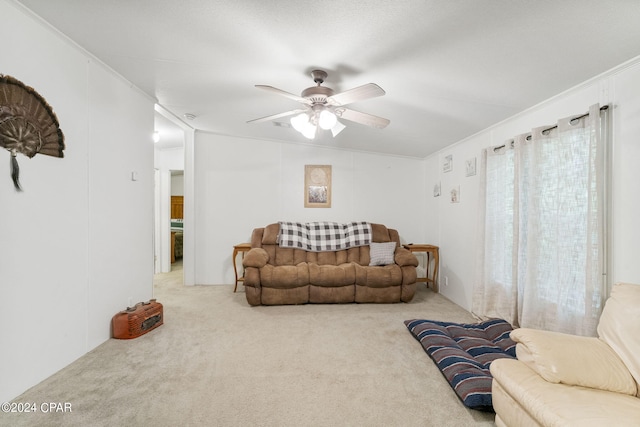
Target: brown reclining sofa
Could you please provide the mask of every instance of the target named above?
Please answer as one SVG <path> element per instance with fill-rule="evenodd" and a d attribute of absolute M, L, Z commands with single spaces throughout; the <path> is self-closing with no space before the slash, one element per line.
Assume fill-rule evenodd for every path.
<path fill-rule="evenodd" d="M 415 294 L 418 260 L 411 252 L 401 246 L 398 232 L 379 224 L 371 224 L 371 244 L 394 242 L 395 246 L 391 264 L 370 266 L 371 259 L 369 245 L 334 251 L 314 252 L 296 248 L 279 247 L 279 224 L 275 223 L 262 228 L 254 228 L 251 239 L 252 249 L 247 252 L 243 260 L 245 271 L 244 283 L 247 301 L 251 306 L 270 305 L 316 303 L 394 303 L 411 301 Z"/>

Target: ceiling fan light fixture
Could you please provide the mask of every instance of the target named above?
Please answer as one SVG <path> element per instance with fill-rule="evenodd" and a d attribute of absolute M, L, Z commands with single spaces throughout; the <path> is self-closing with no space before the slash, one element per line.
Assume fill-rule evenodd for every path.
<path fill-rule="evenodd" d="M 332 112 L 326 109 L 325 109 L 320 112 L 318 119 L 318 125 L 324 130 L 328 130 L 333 128 L 337 124 L 337 119 L 336 115 Z"/>
<path fill-rule="evenodd" d="M 317 127 L 309 122 L 307 122 L 302 131 L 301 130 L 302 135 L 308 139 L 314 139 L 316 134 Z"/>
<path fill-rule="evenodd" d="M 309 123 L 309 116 L 305 113 L 301 113 L 291 118 L 290 121 L 292 125 L 295 130 L 302 133 L 305 127 L 305 125 Z"/>

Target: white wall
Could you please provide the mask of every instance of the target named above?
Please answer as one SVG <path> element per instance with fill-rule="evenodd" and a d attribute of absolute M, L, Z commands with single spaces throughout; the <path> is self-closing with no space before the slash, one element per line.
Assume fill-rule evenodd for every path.
<path fill-rule="evenodd" d="M 126 306 L 131 298 L 135 301 L 147 299 L 152 295 L 152 216 L 153 144 L 150 139 L 153 128 L 153 102 L 65 39 L 16 5 L 0 0 L 0 39 L 12 41 L 4 45 L 0 57 L 0 72 L 13 76 L 36 89 L 54 107 L 66 139 L 65 157 L 60 159 L 38 154 L 32 159 L 19 155 L 23 193 L 15 192 L 9 176 L 9 153 L 4 151 L 6 162 L 0 162 L 0 314 L 0 379 L 0 402 L 11 399 L 73 361 L 109 338 L 111 317 Z M 138 172 L 138 181 L 130 180 L 133 171 Z"/>
<path fill-rule="evenodd" d="M 171 148 L 167 149 L 154 149 L 154 167 L 162 171 L 179 170 L 184 170 L 185 165 L 184 160 L 184 148 Z"/>
<path fill-rule="evenodd" d="M 609 284 L 622 281 L 640 284 L 640 265 L 637 261 L 638 245 L 640 238 L 638 183 L 640 179 L 640 119 L 640 58 L 637 58 L 514 117 L 449 147 L 425 160 L 427 167 L 427 188 L 431 187 L 439 179 L 442 183 L 442 196 L 436 199 L 430 195 L 426 199 L 427 241 L 440 245 L 440 289 L 443 294 L 466 309 L 470 309 L 475 270 L 475 247 L 478 236 L 477 216 L 479 183 L 478 176 L 465 177 L 465 161 L 475 156 L 478 160 L 478 171 L 480 153 L 483 148 L 501 144 L 518 134 L 528 132 L 531 128 L 555 123 L 557 119 L 587 112 L 589 106 L 595 103 L 611 104 L 612 132 L 612 229 L 611 266 L 608 279 Z M 448 190 L 455 185 L 461 185 L 461 203 L 452 205 L 448 199 Z M 443 173 L 442 168 L 443 158 L 448 155 L 453 155 L 454 163 L 453 172 Z M 448 277 L 449 286 L 444 286 L 444 277 Z"/>
<path fill-rule="evenodd" d="M 184 196 L 184 175 L 180 174 L 181 175 L 173 175 L 172 173 L 171 178 L 171 196 Z"/>
<path fill-rule="evenodd" d="M 229 284 L 235 281 L 231 257 L 233 245 L 249 241 L 253 229 L 279 221 L 366 221 L 384 224 L 398 230 L 404 242 L 420 242 L 424 235 L 424 162 L 420 159 L 385 156 L 327 148 L 230 137 L 197 132 L 195 143 L 195 220 L 197 225 L 195 275 L 195 284 Z M 304 168 L 306 164 L 332 165 L 332 208 L 304 208 Z"/>

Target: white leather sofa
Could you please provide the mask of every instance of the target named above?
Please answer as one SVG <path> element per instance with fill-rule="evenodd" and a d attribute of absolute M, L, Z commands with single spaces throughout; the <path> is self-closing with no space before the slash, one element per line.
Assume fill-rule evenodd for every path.
<path fill-rule="evenodd" d="M 491 364 L 493 405 L 496 413 L 495 423 L 498 427 L 545 426 L 617 426 L 640 426 L 640 285 L 628 284 L 615 284 L 606 303 L 597 328 L 598 337 L 586 337 L 522 328 L 512 331 L 510 336 L 516 343 L 517 360 L 509 359 L 498 359 Z"/>

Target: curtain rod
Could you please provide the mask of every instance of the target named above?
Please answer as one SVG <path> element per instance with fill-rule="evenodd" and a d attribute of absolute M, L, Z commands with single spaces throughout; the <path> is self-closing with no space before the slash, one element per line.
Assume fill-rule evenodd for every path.
<path fill-rule="evenodd" d="M 570 121 L 577 120 L 588 116 L 589 115 L 588 111 L 587 113 L 577 116 L 571 119 Z M 542 129 L 542 133 L 547 132 L 551 130 L 555 129 L 559 126 L 555 125 L 550 127 L 543 130 Z M 600 107 L 600 111 L 604 111 L 608 110 L 609 106 L 607 105 L 603 105 L 605 106 Z M 504 148 L 507 144 L 503 144 L 503 145 L 495 147 L 494 151 Z M 526 140 L 530 140 L 531 136 L 530 135 L 526 137 Z M 511 140 L 512 145 L 514 141 L 515 140 Z"/>

